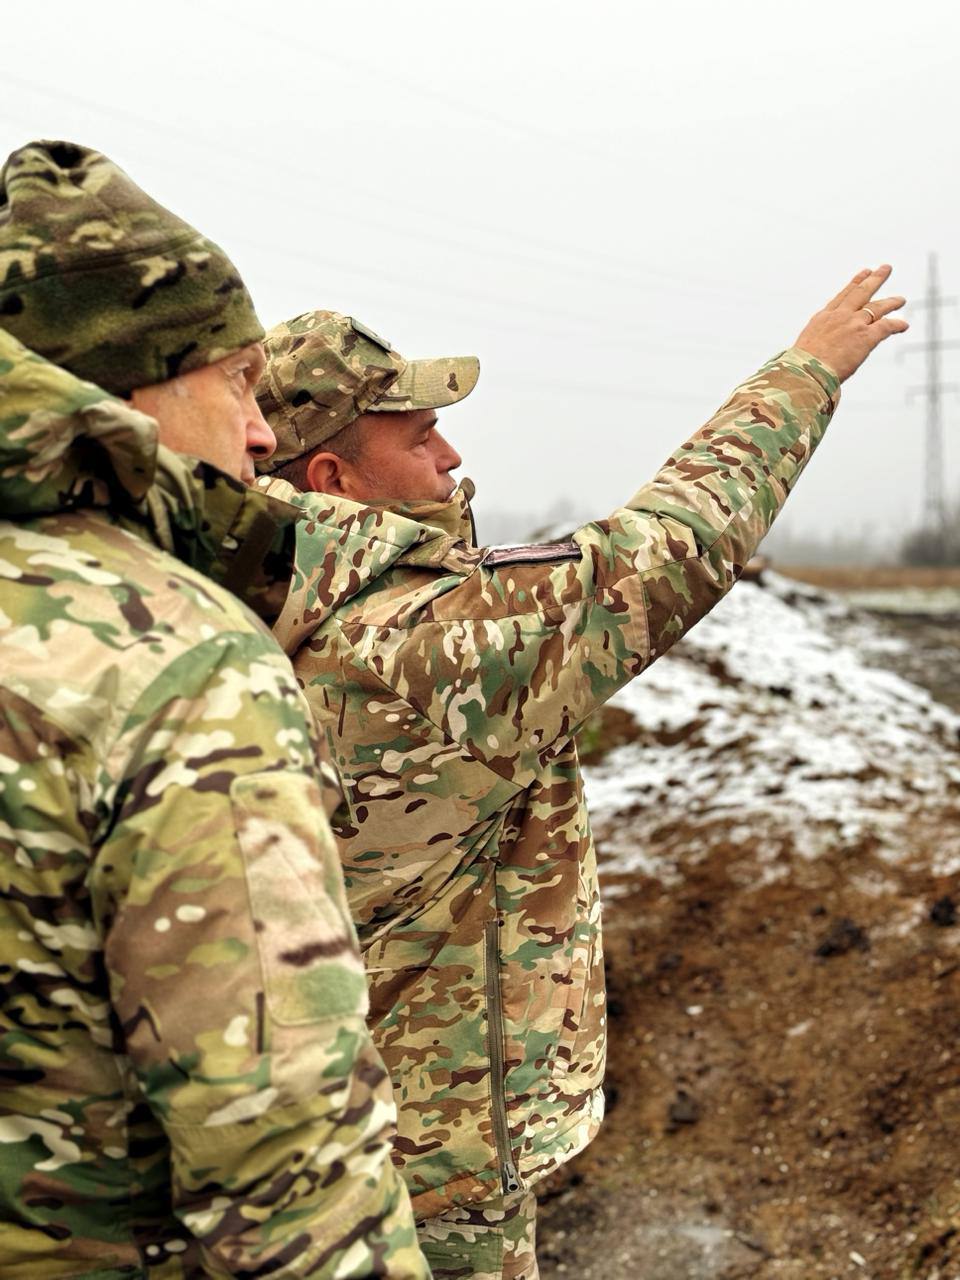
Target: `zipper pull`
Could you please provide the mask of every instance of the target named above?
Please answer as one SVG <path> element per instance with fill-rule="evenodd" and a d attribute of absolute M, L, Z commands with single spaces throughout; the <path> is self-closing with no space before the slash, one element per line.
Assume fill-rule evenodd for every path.
<path fill-rule="evenodd" d="M 504 1193 L 512 1193 L 520 1190 L 520 1185 L 519 1176 L 515 1166 L 509 1157 L 503 1164 L 501 1168 L 501 1174 Z"/>

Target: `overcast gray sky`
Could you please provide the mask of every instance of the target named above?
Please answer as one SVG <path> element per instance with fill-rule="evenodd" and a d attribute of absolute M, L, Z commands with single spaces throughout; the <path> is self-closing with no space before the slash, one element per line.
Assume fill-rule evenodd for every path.
<path fill-rule="evenodd" d="M 354 314 L 408 356 L 476 353 L 483 367 L 476 392 L 441 418 L 478 486 L 478 518 L 501 508 L 537 514 L 564 494 L 597 517 L 627 498 L 759 363 L 794 339 L 808 316 L 860 266 L 894 262 L 892 289 L 918 297 L 925 287 L 927 253 L 938 251 L 944 293 L 960 292 L 960 226 L 955 138 L 960 111 L 960 7 L 945 0 L 808 0 L 800 7 L 743 0 L 658 4 L 604 0 L 505 0 L 250 4 L 229 0 L 170 0 L 162 6 L 38 1 L 4 7 L 5 67 L 0 83 L 0 152 L 37 137 L 63 137 L 103 149 L 151 193 L 225 246 L 244 274 L 267 325 L 316 306 Z M 847 388 L 835 422 L 782 520 L 790 532 L 903 529 L 921 513 L 924 407 L 905 393 L 925 375 L 922 355 L 897 359 L 894 347 L 925 337 L 919 313 L 910 334 L 881 348 Z M 946 474 L 951 498 L 960 497 L 960 400 L 946 400 Z M 960 309 L 943 312 L 944 337 L 960 337 Z M 960 350 L 945 355 L 944 378 L 960 381 Z"/>

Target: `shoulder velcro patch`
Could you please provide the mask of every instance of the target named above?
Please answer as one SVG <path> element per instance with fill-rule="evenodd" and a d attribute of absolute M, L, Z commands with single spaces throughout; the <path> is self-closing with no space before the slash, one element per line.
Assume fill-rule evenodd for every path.
<path fill-rule="evenodd" d="M 481 562 L 484 567 L 490 567 L 514 564 L 526 564 L 581 559 L 582 551 L 579 545 L 572 541 L 550 543 L 507 545 L 493 547 L 488 549 Z"/>

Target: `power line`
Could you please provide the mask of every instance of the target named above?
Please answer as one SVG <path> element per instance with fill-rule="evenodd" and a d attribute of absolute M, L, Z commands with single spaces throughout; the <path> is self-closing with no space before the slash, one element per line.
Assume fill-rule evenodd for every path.
<path fill-rule="evenodd" d="M 434 313 L 448 314 L 460 304 L 460 314 L 468 314 L 464 309 L 467 303 L 473 309 L 478 304 L 497 311 L 496 327 L 571 343 L 592 339 L 610 346 L 623 346 L 635 350 L 661 350 L 664 346 L 663 327 L 655 312 L 641 313 L 645 320 L 611 324 L 600 310 L 567 310 L 550 303 L 539 303 L 526 299 L 520 302 L 506 294 L 456 287 L 441 289 L 417 277 L 368 265 L 321 257 L 307 250 L 293 247 L 280 241 L 269 245 L 240 233 L 231 237 L 231 244 L 240 244 L 272 257 L 288 258 L 324 272 L 340 271 L 351 281 L 364 278 L 376 281 L 382 288 L 403 289 L 409 299 L 409 310 L 431 310 L 422 305 L 424 297 L 437 299 L 440 305 L 433 308 Z M 721 353 L 740 350 L 737 345 L 687 335 L 675 343 L 680 349 Z M 563 322 L 564 329 L 551 327 L 538 317 Z M 323 302 L 330 299 L 330 286 L 325 286 Z"/>
<path fill-rule="evenodd" d="M 245 18 L 233 6 L 223 11 L 225 22 L 245 27 L 261 40 L 269 41 L 297 55 L 308 55 L 311 60 L 320 60 L 362 82 L 373 79 L 390 82 L 405 92 L 500 128 L 506 132 L 520 135 L 562 150 L 565 158 L 572 152 L 608 164 L 620 174 L 623 170 L 623 154 L 592 146 L 582 139 L 572 139 L 568 133 L 559 134 L 540 126 L 492 111 L 399 75 L 382 67 L 374 67 L 368 62 L 350 61 L 304 41 L 300 30 L 293 42 L 269 24 L 258 25 Z M 763 207 L 768 216 L 836 233 L 839 224 L 833 211 L 829 219 L 813 217 L 799 210 L 796 203 L 778 208 L 771 205 L 765 194 Z M 725 192 L 722 197 L 723 202 L 756 211 L 756 202 Z M 859 235 L 863 229 L 847 224 L 846 229 Z M 207 7 L 216 11 L 217 5 L 208 1 Z"/>
<path fill-rule="evenodd" d="M 303 166 L 281 160 L 272 155 L 269 168 L 271 175 L 293 178 L 298 206 L 315 208 L 326 216 L 391 234 L 400 238 L 460 248 L 498 259 L 538 263 L 546 268 L 597 277 L 596 268 L 587 264 L 600 261 L 607 266 L 605 278 L 628 284 L 631 275 L 646 288 L 650 277 L 660 278 L 693 294 L 730 291 L 728 284 L 650 264 L 627 261 L 622 254 L 605 253 L 580 244 L 575 246 L 528 233 L 514 225 L 503 227 L 458 216 L 458 226 L 507 240 L 513 245 L 527 244 L 536 250 L 560 256 L 559 262 L 525 250 L 478 246 L 474 240 L 467 241 L 378 220 L 357 211 L 363 199 L 380 199 L 384 193 L 351 185 L 349 193 L 317 204 L 303 197 Z M 185 130 L 126 111 L 122 112 L 80 95 L 5 73 L 4 80 L 49 99 L 83 107 L 108 118 L 168 138 L 174 138 L 209 155 L 211 151 L 238 160 L 243 180 L 218 173 L 217 183 L 232 185 L 249 195 L 251 158 L 250 151 L 231 147 L 221 136 L 207 137 L 195 129 Z M 399 202 L 391 191 L 390 207 L 419 219 L 438 218 L 437 210 Z M 206 178 L 210 176 L 180 163 L 180 171 Z"/>
<path fill-rule="evenodd" d="M 384 192 L 350 186 L 349 205 L 340 216 L 336 208 L 346 205 L 346 196 L 322 204 L 323 213 L 404 238 L 450 245 L 497 258 L 536 262 L 550 269 L 597 276 L 596 269 L 585 265 L 589 261 L 606 263 L 607 276 L 625 284 L 634 272 L 644 286 L 651 276 L 671 283 L 673 288 L 691 293 L 730 292 L 727 282 L 705 280 L 701 274 L 688 274 L 657 265 L 627 260 L 623 254 L 605 252 L 578 243 L 574 245 L 526 232 L 514 224 L 504 228 L 458 215 L 458 226 L 508 240 L 511 245 L 525 244 L 538 251 L 561 256 L 559 263 L 525 251 L 485 248 L 474 243 L 374 220 L 356 211 L 361 198 L 380 199 Z M 192 147 L 236 158 L 247 178 L 241 183 L 218 174 L 218 182 L 227 182 L 249 192 L 250 150 L 231 147 L 221 136 L 205 136 L 195 127 L 188 130 L 155 121 L 126 110 L 118 111 L 88 98 L 5 72 L 5 83 L 17 85 L 45 97 L 84 107 L 107 117 L 166 137 L 175 137 Z M 514 121 L 393 75 L 389 77 L 409 92 L 430 99 L 436 99 L 454 108 L 534 136 L 540 141 L 569 150 L 571 146 L 591 158 L 622 167 L 622 158 L 530 125 Z M 296 199 L 303 204 L 303 166 L 278 159 L 273 153 L 268 167 L 272 175 L 286 174 L 295 180 Z M 310 58 L 318 58 L 351 75 L 372 74 L 368 68 L 310 48 Z M 390 194 L 391 207 L 420 219 L 438 217 L 436 210 L 398 201 L 393 190 Z M 795 208 L 776 210 L 767 207 L 769 215 L 814 225 L 827 225 L 799 214 Z M 256 28 L 258 39 L 287 44 L 284 38 L 265 26 Z M 229 18 L 232 23 L 247 26 L 234 11 Z M 298 52 L 305 50 L 302 41 L 297 41 Z M 796 296 L 780 290 L 778 297 Z M 755 205 L 740 200 L 753 210 Z M 763 296 L 770 297 L 771 291 L 765 290 Z"/>
<path fill-rule="evenodd" d="M 446 313 L 459 302 L 499 309 L 498 328 L 529 332 L 533 323 L 539 336 L 565 341 L 575 339 L 578 343 L 591 338 L 606 345 L 634 347 L 639 343 L 651 351 L 663 347 L 661 326 L 653 312 L 645 321 L 615 324 L 612 332 L 606 331 L 602 318 L 595 312 L 558 309 L 555 304 L 512 300 L 503 295 L 459 287 L 443 290 L 425 284 L 421 278 L 386 270 L 373 264 L 346 263 L 341 259 L 326 259 L 286 243 L 281 237 L 269 245 L 245 234 L 234 234 L 230 240 L 269 255 L 291 258 L 322 270 L 341 269 L 351 277 L 369 277 L 382 285 L 409 290 L 410 310 L 432 310 L 423 306 L 424 295 L 435 297 L 441 305 L 432 308 L 434 313 Z M 351 209 L 342 215 L 345 220 L 431 243 L 438 243 L 498 258 L 510 258 L 554 269 L 558 265 L 525 253 L 500 253 L 466 241 L 408 230 L 355 215 Z M 739 350 L 738 345 L 686 334 L 675 346 L 687 352 L 722 354 Z M 111 118 L 119 118 L 119 113 L 71 93 L 40 88 L 17 77 L 11 78 L 43 95 L 85 107 Z M 123 119 L 158 133 L 183 137 L 196 145 L 205 146 L 203 138 L 195 133 L 187 134 L 177 129 L 167 130 L 146 119 L 124 113 Z M 629 276 L 622 270 L 616 275 L 600 272 L 590 266 L 567 262 L 562 267 L 625 286 L 630 284 Z M 336 206 L 301 199 L 304 216 L 312 209 L 326 217 L 338 217 Z M 695 285 L 686 292 L 710 291 L 726 287 L 678 275 L 676 279 Z M 248 182 L 220 175 L 217 181 L 245 192 L 250 188 Z M 562 321 L 567 325 L 563 331 L 546 327 L 539 316 Z M 758 294 L 740 291 L 741 304 L 746 297 L 767 301 L 770 293 Z M 188 166 L 179 165 L 179 170 L 197 177 L 204 176 Z M 228 154 L 230 149 L 218 144 L 220 150 Z M 535 317 L 532 321 L 520 318 L 525 315 Z"/>

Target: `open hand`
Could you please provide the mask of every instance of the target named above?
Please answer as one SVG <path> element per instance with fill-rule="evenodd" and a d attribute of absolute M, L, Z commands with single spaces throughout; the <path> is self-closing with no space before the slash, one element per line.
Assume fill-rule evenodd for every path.
<path fill-rule="evenodd" d="M 798 338 L 795 345 L 830 366 L 837 374 L 842 382 L 855 372 L 868 356 L 880 343 L 893 334 L 904 332 L 909 326 L 907 320 L 890 314 L 904 306 L 905 299 L 897 295 L 873 301 L 874 295 L 890 276 L 892 269 L 890 265 L 883 265 L 875 269 L 860 271 L 824 308 L 812 317 Z"/>

